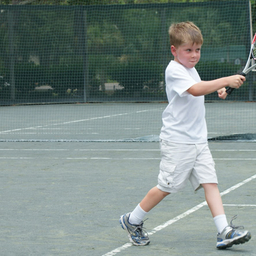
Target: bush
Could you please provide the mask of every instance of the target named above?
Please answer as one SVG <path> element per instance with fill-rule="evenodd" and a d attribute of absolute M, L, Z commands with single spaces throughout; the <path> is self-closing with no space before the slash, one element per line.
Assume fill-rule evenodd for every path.
<path fill-rule="evenodd" d="M 144 62 L 139 60 L 135 60 L 133 61 L 129 61 L 126 63 L 119 63 L 113 68 L 112 73 L 112 79 L 117 81 L 121 86 L 123 86 L 125 91 L 131 93 L 138 93 L 142 92 L 144 88 L 151 90 L 158 90 L 160 83 L 162 80 L 162 73 L 163 69 L 159 64 L 153 63 Z"/>
<path fill-rule="evenodd" d="M 48 71 L 41 67 L 32 63 L 24 63 L 20 64 L 16 64 L 15 67 L 15 87 L 16 93 L 18 98 L 26 98 L 29 96 L 30 92 L 34 91 L 35 87 L 43 84 L 47 84 L 49 82 L 48 79 Z"/>
<path fill-rule="evenodd" d="M 199 62 L 196 67 L 197 70 L 202 80 L 208 81 L 227 76 L 233 75 L 238 73 L 238 71 L 241 67 L 242 66 L 232 64 L 226 62 L 222 63 L 214 61 L 215 62 Z"/>
<path fill-rule="evenodd" d="M 42 85 L 48 85 L 52 87 L 55 94 L 59 96 L 63 96 L 67 93 L 68 89 L 75 90 L 73 89 L 82 90 L 84 85 L 84 80 L 83 69 L 82 65 L 62 65 L 49 67 L 45 68 L 39 65 L 36 65 L 32 63 L 24 63 L 15 65 L 15 82 L 16 98 L 26 98 L 35 97 L 35 87 L 38 87 Z M 44 93 L 47 97 L 51 97 L 51 92 Z M 39 94 L 42 96 L 42 93 Z"/>
<path fill-rule="evenodd" d="M 80 63 L 76 65 L 63 65 L 55 66 L 50 69 L 50 84 L 54 90 L 54 93 L 59 94 L 57 95 L 62 96 L 66 94 L 68 89 L 74 90 L 76 89 L 79 91 L 83 90 L 84 84 L 84 78 L 83 67 Z"/>

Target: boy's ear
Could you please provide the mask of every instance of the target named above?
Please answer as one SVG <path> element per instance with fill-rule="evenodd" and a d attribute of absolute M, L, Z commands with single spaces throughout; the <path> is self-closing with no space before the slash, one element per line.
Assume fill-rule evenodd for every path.
<path fill-rule="evenodd" d="M 171 45 L 171 52 L 173 56 L 176 56 L 176 47 L 173 45 Z"/>

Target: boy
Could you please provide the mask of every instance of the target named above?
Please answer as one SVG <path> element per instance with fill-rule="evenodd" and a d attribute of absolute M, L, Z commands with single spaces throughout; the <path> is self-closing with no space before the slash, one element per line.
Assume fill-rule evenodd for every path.
<path fill-rule="evenodd" d="M 150 190 L 144 198 L 131 213 L 124 214 L 120 218 L 120 223 L 123 229 L 127 230 L 129 235 L 130 241 L 135 245 L 146 245 L 150 243 L 147 233 L 143 231 L 143 220 L 148 212 L 160 202 L 164 198 L 168 195 L 178 192 L 186 185 L 186 180 L 190 181 L 195 191 L 202 187 L 205 193 L 205 197 L 218 231 L 216 248 L 221 249 L 225 249 L 235 244 L 240 244 L 250 240 L 251 234 L 246 230 L 240 230 L 232 226 L 232 222 L 228 225 L 221 198 L 218 187 L 218 182 L 213 159 L 208 147 L 207 138 L 207 130 L 205 118 L 204 95 L 217 91 L 220 98 L 225 99 L 227 95 L 225 87 L 239 88 L 245 80 L 245 77 L 238 75 L 231 76 L 209 81 L 201 81 L 195 67 L 200 58 L 200 52 L 203 41 L 202 35 L 200 30 L 193 22 L 183 22 L 172 25 L 169 30 L 171 49 L 174 60 L 170 62 L 166 69 L 166 90 L 169 103 L 162 115 L 162 120 L 163 124 L 160 135 L 161 158 L 160 167 L 160 171 L 158 177 L 158 185 Z"/>

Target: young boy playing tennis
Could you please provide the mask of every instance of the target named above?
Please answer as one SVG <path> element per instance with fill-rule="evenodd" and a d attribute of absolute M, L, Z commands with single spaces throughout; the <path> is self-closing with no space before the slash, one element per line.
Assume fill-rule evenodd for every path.
<path fill-rule="evenodd" d="M 227 95 L 225 87 L 239 88 L 245 82 L 245 77 L 240 75 L 234 75 L 210 81 L 201 81 L 201 80 L 195 68 L 200 59 L 200 52 L 203 42 L 203 38 L 200 30 L 193 22 L 184 22 L 173 24 L 169 29 L 171 51 L 175 59 L 170 62 L 165 71 L 166 83 L 166 90 L 169 104 L 163 112 L 162 117 L 163 124 L 160 135 L 161 159 L 157 186 L 152 188 L 132 212 L 125 214 L 120 217 L 120 223 L 123 229 L 127 230 L 129 235 L 130 241 L 135 245 L 147 245 L 150 241 L 148 235 L 143 229 L 143 220 L 149 211 L 168 195 L 173 194 L 181 190 L 186 184 L 187 180 L 190 181 L 195 191 L 202 187 L 204 190 L 206 200 L 212 215 L 218 232 L 217 237 L 217 249 L 225 249 L 235 244 L 240 244 L 250 240 L 251 234 L 246 230 L 241 230 L 233 226 L 232 222 L 228 225 L 221 198 L 218 187 L 218 182 L 214 162 L 207 143 L 207 130 L 205 116 L 204 95 L 217 91 L 220 98 L 225 99 Z"/>

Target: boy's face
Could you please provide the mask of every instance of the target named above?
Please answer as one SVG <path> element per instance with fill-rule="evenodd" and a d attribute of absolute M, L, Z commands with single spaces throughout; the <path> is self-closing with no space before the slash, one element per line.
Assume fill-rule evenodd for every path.
<path fill-rule="evenodd" d="M 174 57 L 174 60 L 181 64 L 187 68 L 192 68 L 199 62 L 200 58 L 201 44 L 191 43 L 186 43 L 178 47 L 176 47 L 172 45 L 171 47 L 171 51 Z"/>

